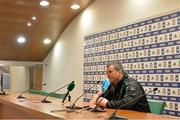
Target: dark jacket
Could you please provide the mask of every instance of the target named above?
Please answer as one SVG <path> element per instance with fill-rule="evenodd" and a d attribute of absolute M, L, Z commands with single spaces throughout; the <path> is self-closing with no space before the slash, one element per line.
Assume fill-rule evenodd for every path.
<path fill-rule="evenodd" d="M 132 78 L 130 78 L 126 73 L 124 77 L 116 86 L 114 86 L 110 85 L 106 93 L 101 96 L 104 96 L 109 101 L 106 105 L 107 108 L 112 108 L 127 109 L 139 111 L 144 112 L 150 112 L 150 110 L 149 105 L 147 100 L 146 95 L 145 95 L 138 99 L 137 100 L 133 100 L 133 99 L 134 99 L 144 94 L 146 94 L 145 93 L 142 87 L 137 81 Z M 126 103 L 132 100 L 133 101 L 126 105 L 122 107 L 119 107 Z M 106 95 L 105 95 L 108 91 L 109 93 Z"/>

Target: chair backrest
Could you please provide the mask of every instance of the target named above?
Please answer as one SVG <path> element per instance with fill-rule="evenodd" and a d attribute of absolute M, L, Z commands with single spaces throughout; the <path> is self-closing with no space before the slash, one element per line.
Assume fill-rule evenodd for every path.
<path fill-rule="evenodd" d="M 52 94 L 49 95 L 49 96 L 58 98 L 63 99 L 65 96 L 65 94 L 52 93 Z"/>
<path fill-rule="evenodd" d="M 36 94 L 40 94 L 41 91 L 39 90 L 30 90 L 29 93 Z"/>
<path fill-rule="evenodd" d="M 151 113 L 160 114 L 162 114 L 166 105 L 167 104 L 163 101 L 149 100 L 148 101 L 150 107 Z"/>
<path fill-rule="evenodd" d="M 50 97 L 54 97 L 62 99 L 65 97 L 65 94 L 51 93 L 50 95 L 48 92 L 37 90 L 30 90 L 30 92 L 29 93 L 42 95 L 45 96 L 49 94 Z"/>

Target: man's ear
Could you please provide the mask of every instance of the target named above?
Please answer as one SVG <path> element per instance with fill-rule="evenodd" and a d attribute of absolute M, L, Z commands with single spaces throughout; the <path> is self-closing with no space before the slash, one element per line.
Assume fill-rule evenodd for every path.
<path fill-rule="evenodd" d="M 117 71 L 120 76 L 122 73 L 121 71 Z"/>

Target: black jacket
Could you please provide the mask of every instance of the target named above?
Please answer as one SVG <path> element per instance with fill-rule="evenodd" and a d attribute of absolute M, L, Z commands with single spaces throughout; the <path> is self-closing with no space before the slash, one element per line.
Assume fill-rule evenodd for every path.
<path fill-rule="evenodd" d="M 133 99 L 137 98 L 139 96 L 143 95 L 145 93 L 142 87 L 137 81 L 132 78 L 130 78 L 126 73 L 124 77 L 116 86 L 114 86 L 110 85 L 106 93 L 101 96 L 104 96 L 109 101 L 106 105 L 107 108 L 118 108 L 118 107 L 121 109 L 129 109 L 144 112 L 150 112 L 150 110 L 149 105 L 147 100 L 146 95 L 145 95 L 138 99 L 131 102 L 123 107 L 120 107 L 121 106 L 126 103 L 132 100 Z M 108 93 L 107 95 L 105 94 Z"/>

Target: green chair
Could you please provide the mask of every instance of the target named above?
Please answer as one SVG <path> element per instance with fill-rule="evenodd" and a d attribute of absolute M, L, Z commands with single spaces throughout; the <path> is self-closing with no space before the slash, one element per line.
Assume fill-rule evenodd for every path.
<path fill-rule="evenodd" d="M 45 96 L 49 94 L 49 93 L 44 91 L 40 91 L 40 95 L 41 95 Z"/>
<path fill-rule="evenodd" d="M 148 100 L 149 105 L 150 107 L 151 113 L 160 114 L 162 114 L 166 105 L 167 104 L 163 101 L 162 101 Z"/>
<path fill-rule="evenodd" d="M 41 91 L 39 90 L 30 90 L 29 93 L 36 94 L 40 94 Z"/>
<path fill-rule="evenodd" d="M 49 95 L 49 96 L 58 98 L 63 99 L 65 96 L 65 94 L 52 93 L 52 94 Z"/>
<path fill-rule="evenodd" d="M 44 91 L 38 90 L 30 90 L 29 93 L 41 95 L 45 96 L 49 93 Z"/>
<path fill-rule="evenodd" d="M 50 97 L 53 97 L 63 99 L 65 96 L 65 94 L 51 93 L 50 95 L 48 92 L 37 90 L 30 90 L 29 93 L 42 95 L 45 96 L 49 94 Z"/>

